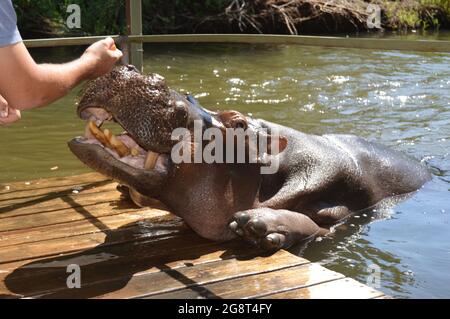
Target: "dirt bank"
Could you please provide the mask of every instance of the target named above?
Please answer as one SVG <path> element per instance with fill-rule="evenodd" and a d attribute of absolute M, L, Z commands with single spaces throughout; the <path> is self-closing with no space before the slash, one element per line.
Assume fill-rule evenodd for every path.
<path fill-rule="evenodd" d="M 395 30 L 448 28 L 450 17 L 450 0 L 405 0 L 399 1 L 377 0 L 366 1 L 360 0 L 232 0 L 221 13 L 200 20 L 194 27 L 194 32 L 207 32 L 211 30 L 218 32 L 230 32 L 299 34 L 345 32 L 375 30 Z M 372 23 L 377 22 L 374 13 L 379 10 L 379 25 Z"/>

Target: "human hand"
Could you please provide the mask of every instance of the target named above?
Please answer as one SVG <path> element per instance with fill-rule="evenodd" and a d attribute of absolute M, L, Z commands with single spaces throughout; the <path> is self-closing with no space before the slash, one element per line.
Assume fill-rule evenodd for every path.
<path fill-rule="evenodd" d="M 87 78 L 92 79 L 98 77 L 107 73 L 113 68 L 115 64 L 123 55 L 123 54 L 120 50 L 116 48 L 114 41 L 111 37 L 106 38 L 106 39 L 96 42 L 87 48 L 81 58 L 83 60 L 88 64 L 89 70 Z"/>
<path fill-rule="evenodd" d="M 8 105 L 8 103 L 0 94 L 0 124 L 1 126 L 5 125 L 5 126 L 13 123 L 21 119 L 21 114 L 19 110 L 14 109 Z"/>

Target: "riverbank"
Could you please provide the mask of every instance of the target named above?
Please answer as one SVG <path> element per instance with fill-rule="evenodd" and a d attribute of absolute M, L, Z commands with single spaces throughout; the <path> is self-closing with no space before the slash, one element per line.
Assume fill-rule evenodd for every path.
<path fill-rule="evenodd" d="M 223 12 L 215 16 L 209 17 L 203 20 L 196 26 L 196 30 L 201 29 L 205 31 L 213 29 L 222 32 L 226 31 L 231 32 L 291 34 L 301 34 L 355 32 L 393 30 L 403 31 L 448 28 L 450 19 L 450 2 L 446 0 L 404 0 L 400 1 L 380 0 L 263 0 L 250 1 L 241 0 L 233 0 L 224 8 Z"/>
<path fill-rule="evenodd" d="M 437 30 L 450 28 L 450 2 L 446 0 L 404 0 L 400 1 L 382 0 L 209 0 L 202 2 L 191 0 L 182 0 L 174 1 L 154 0 L 152 1 L 143 1 L 143 30 L 145 34 L 198 33 L 256 33 L 279 34 L 313 34 L 393 30 L 405 32 L 412 30 Z M 63 0 L 50 2 L 43 0 L 30 1 L 18 0 L 13 2 L 17 11 L 19 27 L 25 38 L 114 34 L 123 33 L 125 26 L 124 1 L 116 0 L 80 0 L 82 28 L 78 29 L 68 29 L 65 24 L 67 1 Z M 380 14 L 379 26 L 367 9 L 369 4 L 378 6 Z M 375 22 L 375 26 L 367 22 Z"/>

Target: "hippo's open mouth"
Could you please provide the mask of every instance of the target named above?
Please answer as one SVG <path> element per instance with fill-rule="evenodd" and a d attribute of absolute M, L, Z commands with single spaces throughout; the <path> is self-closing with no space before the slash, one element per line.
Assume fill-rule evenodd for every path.
<path fill-rule="evenodd" d="M 107 74 L 87 83 L 82 91 L 77 109 L 78 116 L 88 122 L 83 136 L 71 140 L 68 144 L 70 149 L 81 161 L 94 170 L 132 188 L 142 194 L 152 195 L 161 190 L 161 185 L 168 181 L 173 163 L 170 157 L 173 147 L 180 141 L 173 138 L 173 132 L 179 128 L 192 130 L 197 119 L 206 127 L 211 127 L 216 122 L 222 124 L 213 118 L 214 114 L 199 106 L 195 99 L 189 99 L 168 87 L 163 77 L 157 74 L 141 75 L 136 68 L 130 65 L 117 67 Z M 109 129 L 103 129 L 102 124 L 106 121 L 114 121 L 126 131 L 116 136 Z"/>
<path fill-rule="evenodd" d="M 115 135 L 108 129 L 101 128 L 105 121 L 115 121 L 112 115 L 102 108 L 94 107 L 89 107 L 82 110 L 79 114 L 80 118 L 87 121 L 84 134 L 83 136 L 73 139 L 68 145 L 83 144 L 87 147 L 96 148 L 96 152 L 106 160 L 118 161 L 135 169 L 144 170 L 153 170 L 166 171 L 169 157 L 167 154 L 160 154 L 150 150 L 145 149 L 126 131 L 119 135 Z"/>

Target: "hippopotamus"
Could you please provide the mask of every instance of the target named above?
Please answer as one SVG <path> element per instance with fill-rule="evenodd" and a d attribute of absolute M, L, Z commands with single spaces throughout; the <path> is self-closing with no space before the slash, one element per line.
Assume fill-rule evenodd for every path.
<path fill-rule="evenodd" d="M 109 73 L 86 84 L 78 103 L 77 112 L 80 118 L 89 121 L 84 136 L 72 139 L 68 144 L 71 151 L 87 166 L 119 182 L 119 189 L 139 205 L 146 206 L 157 198 L 199 235 L 210 240 L 221 241 L 241 238 L 262 249 L 275 250 L 311 240 L 316 237 L 326 235 L 335 226 L 356 212 L 372 207 L 386 198 L 416 191 L 431 178 L 427 168 L 417 161 L 400 152 L 357 136 L 337 134 L 313 135 L 261 119 L 252 118 L 237 111 L 211 111 L 201 106 L 192 96 L 181 94 L 167 86 L 165 79 L 157 74 L 142 75 L 132 65 L 116 67 Z M 200 129 L 217 128 L 224 134 L 229 129 L 243 129 L 277 142 L 278 147 L 261 151 L 257 161 L 175 162 L 171 153 L 178 141 L 173 139 L 173 131 L 179 127 L 192 132 L 196 123 L 200 123 Z M 99 127 L 106 121 L 117 122 L 126 132 L 117 136 Z M 278 161 L 277 171 L 264 175 L 260 169 L 273 161 Z M 200 146 L 190 141 L 186 142 L 193 148 Z M 231 150 L 223 149 L 225 157 Z"/>

